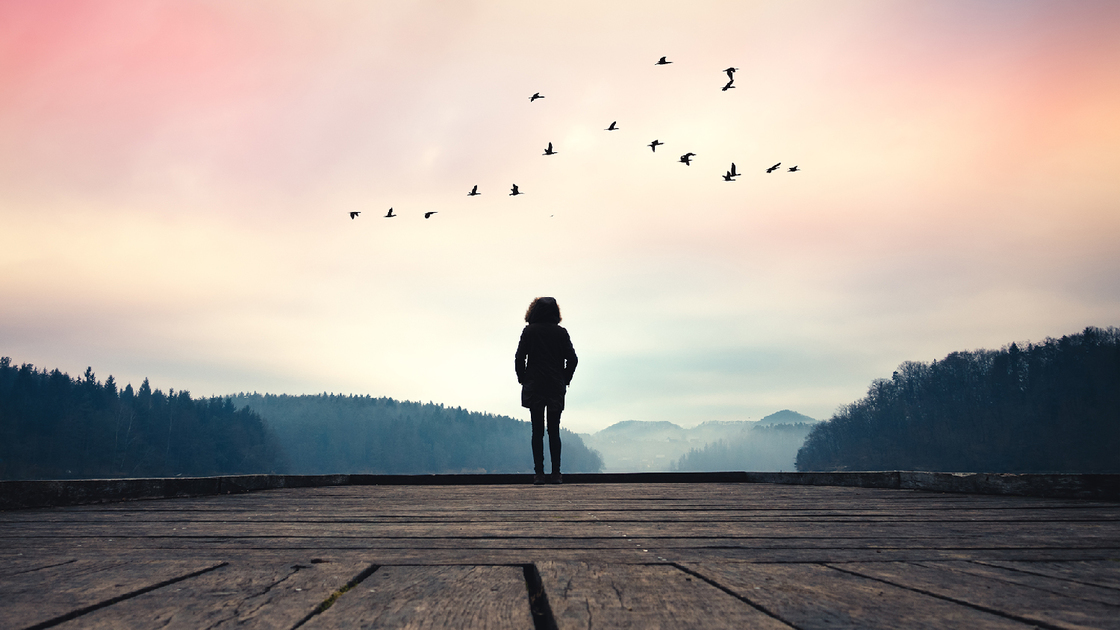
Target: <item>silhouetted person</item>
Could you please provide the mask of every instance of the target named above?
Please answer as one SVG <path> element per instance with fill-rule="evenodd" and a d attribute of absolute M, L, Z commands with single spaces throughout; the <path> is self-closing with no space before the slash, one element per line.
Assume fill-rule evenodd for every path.
<path fill-rule="evenodd" d="M 529 306 L 525 315 L 526 325 L 522 332 L 515 356 L 515 368 L 518 380 L 522 387 L 521 404 L 530 410 L 532 426 L 532 449 L 534 461 L 534 484 L 544 483 L 543 437 L 547 423 L 552 470 L 550 482 L 560 484 L 562 480 L 560 467 L 561 447 L 559 424 L 564 405 L 566 389 L 573 376 L 578 360 L 566 329 L 560 326 L 561 316 L 556 300 L 550 297 L 537 297 Z"/>

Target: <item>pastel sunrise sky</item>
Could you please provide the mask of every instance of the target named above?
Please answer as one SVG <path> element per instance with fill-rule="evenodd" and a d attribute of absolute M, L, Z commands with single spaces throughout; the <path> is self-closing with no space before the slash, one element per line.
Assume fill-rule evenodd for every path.
<path fill-rule="evenodd" d="M 534 296 L 556 296 L 580 358 L 563 419 L 567 428 L 589 432 L 622 420 L 668 420 L 688 427 L 706 420 L 754 420 L 785 407 L 824 419 L 902 363 L 1120 324 L 1120 5 L 1111 1 L 729 1 L 725 2 L 325 1 L 22 1 L 0 0 L 0 355 L 77 375 L 91 365 L 99 378 L 188 390 L 196 397 L 240 392 L 365 394 L 439 403 L 523 418 L 512 362 L 525 308 Z M 722 92 L 728 66 L 737 67 L 734 88 Z M 742 175 L 731 183 L 721 177 L 733 161 Z"/>

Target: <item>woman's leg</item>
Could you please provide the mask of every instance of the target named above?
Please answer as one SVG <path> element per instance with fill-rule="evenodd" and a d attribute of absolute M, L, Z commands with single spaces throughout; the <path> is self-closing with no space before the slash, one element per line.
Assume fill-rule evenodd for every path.
<path fill-rule="evenodd" d="M 559 426 L 562 409 L 558 406 L 549 405 L 547 409 L 547 429 L 549 437 L 549 442 L 552 471 L 552 475 L 559 475 L 561 468 L 561 443 Z"/>
<path fill-rule="evenodd" d="M 530 408 L 530 412 L 532 428 L 532 434 L 531 443 L 534 462 L 534 470 L 537 475 L 543 475 L 544 466 L 543 441 L 545 430 L 545 410 L 544 406 L 535 406 Z"/>

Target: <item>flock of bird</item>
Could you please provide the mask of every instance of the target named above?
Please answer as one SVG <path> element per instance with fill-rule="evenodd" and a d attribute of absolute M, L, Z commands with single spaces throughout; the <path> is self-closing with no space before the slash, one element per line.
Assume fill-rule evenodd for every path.
<path fill-rule="evenodd" d="M 735 88 L 734 81 L 734 74 L 739 68 L 729 67 L 723 71 L 728 75 L 728 82 L 720 89 L 724 91 Z M 733 182 L 741 173 L 736 170 L 736 166 L 733 161 L 722 177 L 724 181 Z M 696 153 L 688 152 L 679 157 L 679 162 L 689 166 Z M 543 154 L 545 156 L 557 155 L 559 152 L 554 149 L 553 143 L 549 142 Z M 655 138 L 648 146 L 656 154 L 657 147 L 666 144 Z M 523 195 L 517 184 L 513 184 L 509 196 Z M 781 167 L 781 161 L 764 170 L 768 175 Z M 667 60 L 666 56 L 662 56 L 654 65 L 667 65 L 674 62 Z M 536 91 L 529 99 L 530 103 L 546 97 Z M 476 196 L 481 194 L 478 190 L 478 185 L 474 185 L 466 196 Z M 616 131 L 620 129 L 617 125 L 617 121 L 612 121 L 605 131 Z M 394 218 L 401 215 L 395 213 L 392 207 L 383 218 Z M 350 219 L 356 219 L 362 211 L 349 211 Z M 425 219 L 431 218 L 438 211 L 428 211 L 423 213 Z M 800 172 L 799 166 L 788 167 L 787 172 Z"/>

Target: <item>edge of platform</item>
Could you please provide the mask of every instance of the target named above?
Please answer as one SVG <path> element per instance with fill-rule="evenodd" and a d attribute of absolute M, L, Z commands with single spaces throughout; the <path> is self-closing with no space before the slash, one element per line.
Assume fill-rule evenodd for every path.
<path fill-rule="evenodd" d="M 757 483 L 917 490 L 931 492 L 1120 501 L 1120 474 L 1050 474 L 962 473 L 907 471 L 833 472 L 728 472 L 571 473 L 564 476 L 565 484 L 620 483 Z M 532 483 L 532 474 L 433 474 L 411 475 L 333 474 L 329 475 L 245 475 L 212 477 L 62 480 L 24 480 L 0 481 L 0 510 L 64 506 L 145 499 L 159 499 L 242 493 L 274 489 L 360 485 L 491 485 Z"/>

